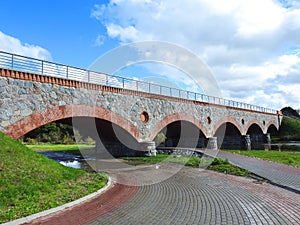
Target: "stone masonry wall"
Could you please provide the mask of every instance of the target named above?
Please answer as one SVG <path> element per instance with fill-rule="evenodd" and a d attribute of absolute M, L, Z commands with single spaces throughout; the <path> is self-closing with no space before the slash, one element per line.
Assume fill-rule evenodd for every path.
<path fill-rule="evenodd" d="M 224 122 L 231 122 L 240 130 L 241 134 L 246 134 L 248 128 L 254 123 L 258 124 L 266 134 L 268 127 L 272 124 L 279 128 L 278 119 L 277 115 L 271 114 L 267 114 L 245 110 L 218 106 L 210 104 L 178 99 L 173 98 L 140 93 L 129 94 L 119 93 L 116 91 L 95 90 L 48 83 L 43 83 L 30 80 L 23 80 L 0 76 L 0 131 L 4 132 L 16 123 L 36 113 L 45 112 L 46 110 L 60 106 L 82 106 L 83 115 L 86 106 L 104 109 L 114 113 L 113 115 L 118 115 L 128 121 L 134 127 L 138 130 L 138 141 L 148 141 L 153 140 L 157 133 L 168 124 L 177 120 L 186 120 L 192 122 L 202 130 L 206 137 L 211 137 Z M 148 117 L 146 122 L 141 116 L 144 111 Z M 116 122 L 118 126 L 118 120 L 110 120 Z M 55 116 L 51 115 L 55 121 Z"/>

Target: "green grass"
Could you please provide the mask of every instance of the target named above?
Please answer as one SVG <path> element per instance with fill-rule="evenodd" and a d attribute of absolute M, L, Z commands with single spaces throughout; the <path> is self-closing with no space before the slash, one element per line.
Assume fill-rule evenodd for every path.
<path fill-rule="evenodd" d="M 46 143 L 48 144 L 26 144 L 27 147 L 35 151 L 76 151 L 82 149 L 94 148 L 94 145 L 84 144 L 50 144 Z"/>
<path fill-rule="evenodd" d="M 82 170 L 70 168 L 66 167 L 31 150 L 19 142 L 8 137 L 0 133 L 0 223 L 9 221 L 61 205 L 84 196 L 97 190 L 106 185 L 108 177 L 102 174 L 88 173 Z"/>
<path fill-rule="evenodd" d="M 240 168 L 231 164 L 226 160 L 223 160 L 219 158 L 211 159 L 205 158 L 201 158 L 194 156 L 190 157 L 184 156 L 177 157 L 179 156 L 159 154 L 157 156 L 145 157 L 124 157 L 123 159 L 128 161 L 134 164 L 141 164 L 145 163 L 154 164 L 163 162 L 184 164 L 186 166 L 207 168 L 215 171 L 234 175 L 241 176 L 245 176 L 249 174 L 249 171 Z"/>
<path fill-rule="evenodd" d="M 270 151 L 256 150 L 246 151 L 232 150 L 228 150 L 228 151 L 244 155 L 252 157 L 260 158 L 261 159 L 289 165 L 293 166 L 300 167 L 300 153 L 298 152 L 288 152 Z"/>
<path fill-rule="evenodd" d="M 145 157 L 124 157 L 123 159 L 128 161 L 129 163 L 137 165 L 138 164 L 143 164 L 147 163 L 150 164 L 154 164 L 163 162 L 170 163 L 178 163 L 183 164 L 187 166 L 195 167 L 204 166 L 204 161 L 202 160 L 198 157 L 194 156 L 190 157 L 184 156 L 168 155 L 164 154 L 157 154 L 157 156 Z"/>
<path fill-rule="evenodd" d="M 229 163 L 228 160 L 224 160 L 220 158 L 215 158 L 212 163 L 208 166 L 208 169 L 223 173 L 239 176 L 246 176 L 250 174 L 250 172 L 244 169 L 238 167 Z"/>

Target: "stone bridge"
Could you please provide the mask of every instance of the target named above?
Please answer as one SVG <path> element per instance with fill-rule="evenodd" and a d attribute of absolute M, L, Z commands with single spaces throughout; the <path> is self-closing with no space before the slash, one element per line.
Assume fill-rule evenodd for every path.
<path fill-rule="evenodd" d="M 214 148 L 219 147 L 241 149 L 262 148 L 263 144 L 270 143 L 270 135 L 276 134 L 281 122 L 280 112 L 260 108 L 243 107 L 238 107 L 238 104 L 232 105 L 217 104 L 220 99 L 212 103 L 208 102 L 177 97 L 132 90 L 121 87 L 114 87 L 64 78 L 7 68 L 0 68 L 0 131 L 16 139 L 41 126 L 53 121 L 58 121 L 71 124 L 83 133 L 90 136 L 104 145 L 119 150 L 110 150 L 116 155 L 128 154 L 129 149 L 139 149 L 143 146 L 152 145 L 155 139 L 157 145 L 205 148 L 205 147 Z M 157 138 L 161 132 L 165 138 Z M 159 140 L 164 142 L 159 144 Z"/>
<path fill-rule="evenodd" d="M 0 69 L 1 73 L 0 82 L 0 130 L 13 138 L 19 138 L 25 134 L 43 125 L 53 121 L 66 121 L 73 117 L 73 124 L 82 128 L 87 124 L 91 125 L 91 121 L 87 121 L 87 118 L 98 118 L 94 123 L 101 132 L 108 132 L 102 136 L 112 136 L 113 132 L 117 133 L 125 132 L 137 142 L 153 141 L 160 132 L 164 132 L 167 138 L 166 142 L 167 146 L 186 146 L 205 147 L 209 139 L 214 142 L 219 138 L 219 147 L 246 148 L 254 147 L 258 144 L 267 143 L 270 138 L 270 134 L 276 133 L 280 123 L 280 118 L 278 114 L 266 113 L 190 100 L 175 98 L 92 84 L 50 77 L 45 77 L 40 75 L 6 69 Z M 192 139 L 198 142 L 193 143 Z"/>

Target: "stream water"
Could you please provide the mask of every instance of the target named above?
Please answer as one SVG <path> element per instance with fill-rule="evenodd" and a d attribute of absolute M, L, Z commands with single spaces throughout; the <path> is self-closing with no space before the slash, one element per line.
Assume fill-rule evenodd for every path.
<path fill-rule="evenodd" d="M 87 170 L 91 170 L 87 162 L 82 156 L 81 154 L 71 154 L 67 152 L 69 151 L 43 151 L 39 153 L 47 157 L 56 161 L 65 166 L 71 167 L 74 168 Z M 96 159 L 91 158 L 87 159 L 90 161 L 94 160 Z"/>

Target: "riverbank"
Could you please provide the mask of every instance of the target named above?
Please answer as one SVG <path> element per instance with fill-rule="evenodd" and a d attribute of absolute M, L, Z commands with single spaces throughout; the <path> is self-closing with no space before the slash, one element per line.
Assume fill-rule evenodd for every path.
<path fill-rule="evenodd" d="M 18 141 L 11 139 L 0 132 L 0 200 L 0 223 L 2 223 L 26 216 L 58 206 L 75 200 L 94 192 L 98 190 L 107 184 L 108 177 L 103 174 L 89 173 L 85 171 L 66 167 L 42 155 L 35 152 L 23 145 Z"/>
<path fill-rule="evenodd" d="M 37 151 L 78 151 L 84 149 L 91 149 L 95 147 L 95 145 L 91 144 L 57 144 L 46 143 L 42 144 L 25 144 L 26 146 L 32 150 Z"/>
<path fill-rule="evenodd" d="M 235 153 L 247 156 L 258 158 L 265 160 L 279 163 L 287 165 L 299 167 L 300 169 L 300 152 L 291 152 L 293 151 L 286 152 L 280 151 L 282 152 L 277 151 L 273 151 L 255 150 L 248 151 L 242 150 L 244 151 L 238 150 L 226 150 L 226 151 Z"/>

